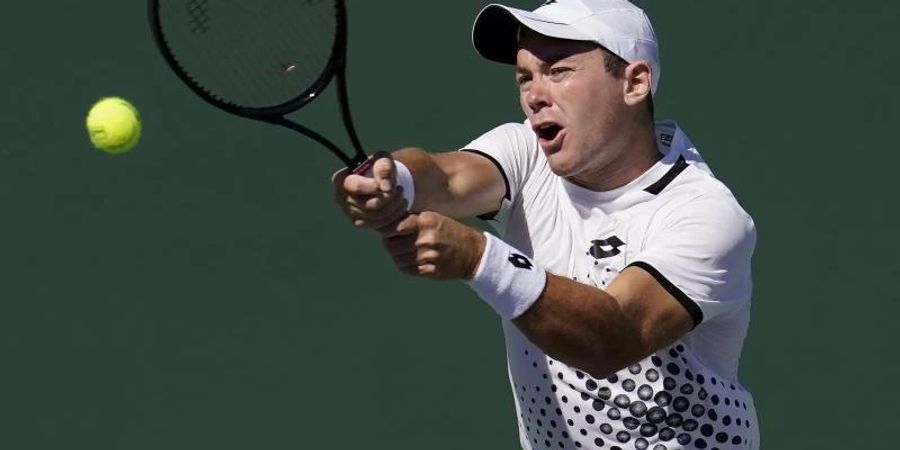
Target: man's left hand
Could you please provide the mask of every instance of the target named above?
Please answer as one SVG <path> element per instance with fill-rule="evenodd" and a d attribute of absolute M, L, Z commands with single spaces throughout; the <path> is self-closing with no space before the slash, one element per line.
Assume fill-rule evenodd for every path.
<path fill-rule="evenodd" d="M 379 230 L 383 238 L 383 243 L 398 269 L 407 274 L 440 280 L 461 279 L 470 279 L 476 271 L 486 244 L 484 235 L 479 231 L 448 217 L 438 213 L 427 211 L 419 214 L 412 214 L 401 220 Z"/>

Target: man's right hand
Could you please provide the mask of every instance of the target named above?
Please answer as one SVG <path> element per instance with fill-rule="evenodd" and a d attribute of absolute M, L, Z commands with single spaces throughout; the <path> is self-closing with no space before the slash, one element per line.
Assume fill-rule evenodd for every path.
<path fill-rule="evenodd" d="M 372 178 L 362 175 L 350 174 L 346 168 L 335 173 L 332 178 L 336 202 L 355 226 L 363 228 L 379 229 L 387 225 L 397 222 L 407 214 L 408 206 L 396 181 L 396 168 L 392 158 L 385 156 L 375 161 L 372 170 Z"/>

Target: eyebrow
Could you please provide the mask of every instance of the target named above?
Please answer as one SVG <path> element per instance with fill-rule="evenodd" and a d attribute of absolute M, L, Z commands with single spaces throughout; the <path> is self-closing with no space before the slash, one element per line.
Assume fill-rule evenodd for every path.
<path fill-rule="evenodd" d="M 568 52 L 564 50 L 559 49 L 555 50 L 548 51 L 546 55 L 541 55 L 539 56 L 546 64 L 551 65 L 562 60 L 575 56 L 578 52 Z"/>
<path fill-rule="evenodd" d="M 576 55 L 576 53 L 570 53 L 563 51 L 556 50 L 545 55 L 537 55 L 541 62 L 541 67 L 548 67 L 560 61 L 564 60 L 568 58 Z M 518 64 L 516 66 L 516 73 L 524 73 L 529 71 Z"/>

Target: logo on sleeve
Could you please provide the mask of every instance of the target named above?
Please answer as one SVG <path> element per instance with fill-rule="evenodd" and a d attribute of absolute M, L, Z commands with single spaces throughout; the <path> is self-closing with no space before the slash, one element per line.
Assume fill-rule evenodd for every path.
<path fill-rule="evenodd" d="M 660 142 L 667 147 L 671 147 L 672 142 L 674 138 L 674 135 L 667 133 L 660 133 L 659 138 Z"/>
<path fill-rule="evenodd" d="M 511 254 L 508 260 L 512 265 L 520 269 L 532 270 L 533 265 L 529 259 L 522 255 L 513 253 L 515 254 Z"/>
<path fill-rule="evenodd" d="M 609 258 L 621 254 L 619 247 L 626 245 L 626 243 L 616 236 L 605 239 L 591 241 L 592 244 L 589 250 L 590 255 L 597 259 Z"/>

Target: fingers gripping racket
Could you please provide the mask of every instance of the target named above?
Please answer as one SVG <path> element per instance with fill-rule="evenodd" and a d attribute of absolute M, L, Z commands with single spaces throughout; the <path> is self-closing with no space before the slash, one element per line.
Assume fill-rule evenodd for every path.
<path fill-rule="evenodd" d="M 354 129 L 348 103 L 345 73 L 347 34 L 346 8 L 343 0 L 149 0 L 149 17 L 154 38 L 166 61 L 176 74 L 192 91 L 212 105 L 236 115 L 282 126 L 301 133 L 326 147 L 354 173 L 365 173 L 375 160 L 367 158 Z M 332 79 L 336 80 L 342 120 L 355 152 L 352 156 L 318 133 L 285 117 L 311 102 L 321 94 Z"/>

